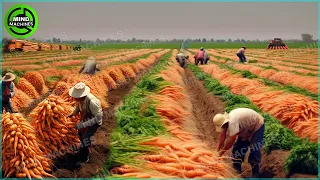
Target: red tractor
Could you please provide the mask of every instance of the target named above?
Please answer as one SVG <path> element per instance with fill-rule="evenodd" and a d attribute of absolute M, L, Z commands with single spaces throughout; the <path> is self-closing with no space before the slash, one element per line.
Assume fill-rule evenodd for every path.
<path fill-rule="evenodd" d="M 288 49 L 288 46 L 284 43 L 283 42 L 281 39 L 282 38 L 274 38 L 274 40 L 271 40 L 267 48 L 268 49 Z"/>

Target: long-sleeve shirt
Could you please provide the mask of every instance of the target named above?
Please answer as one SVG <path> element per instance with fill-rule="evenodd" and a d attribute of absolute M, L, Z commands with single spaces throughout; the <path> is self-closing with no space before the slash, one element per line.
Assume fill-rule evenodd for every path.
<path fill-rule="evenodd" d="M 195 56 L 194 57 L 194 58 L 199 59 L 200 58 L 204 58 L 204 51 L 200 51 L 198 52 L 197 52 Z"/>
<path fill-rule="evenodd" d="M 95 125 L 96 124 L 102 125 L 102 118 L 103 114 L 100 101 L 92 94 L 90 92 L 82 102 L 77 103 L 76 107 L 73 113 L 74 116 L 80 112 L 81 121 L 78 123 L 79 129 L 80 129 Z"/>
<path fill-rule="evenodd" d="M 13 82 L 11 82 L 9 88 L 6 83 L 7 82 L 2 81 L 2 101 L 5 102 L 9 102 L 10 98 L 14 97 L 15 93 L 14 88 L 15 87 Z"/>
<path fill-rule="evenodd" d="M 83 66 L 80 70 L 80 73 L 82 73 L 95 74 L 96 70 L 100 70 L 97 68 L 97 64 L 95 60 L 87 60 Z"/>

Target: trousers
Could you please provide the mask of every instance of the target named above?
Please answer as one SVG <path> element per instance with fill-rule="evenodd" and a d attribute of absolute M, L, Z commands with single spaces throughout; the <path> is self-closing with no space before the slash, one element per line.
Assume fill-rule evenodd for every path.
<path fill-rule="evenodd" d="M 78 132 L 79 137 L 81 142 L 81 145 L 79 151 L 77 155 L 80 161 L 86 161 L 88 159 L 90 152 L 90 148 L 92 144 L 92 137 L 96 132 L 100 126 L 101 125 L 96 124 L 95 125 L 87 127 L 88 128 L 80 129 Z"/>
<path fill-rule="evenodd" d="M 6 112 L 13 113 L 14 112 L 11 101 L 9 100 L 8 102 L 4 101 L 2 103 L 2 107 L 1 111 L 3 114 L 3 108 L 4 108 Z"/>
<path fill-rule="evenodd" d="M 233 162 L 233 167 L 240 173 L 242 170 L 241 166 L 247 152 L 250 146 L 250 153 L 248 161 L 251 164 L 252 168 L 252 177 L 254 178 L 258 178 L 259 176 L 259 165 L 261 161 L 261 149 L 263 145 L 264 127 L 264 125 L 262 125 L 257 132 L 254 133 L 252 137 L 250 143 L 248 140 L 242 141 L 240 137 L 233 146 L 232 152 Z"/>
<path fill-rule="evenodd" d="M 242 63 L 246 62 L 246 58 L 244 54 L 238 53 L 237 56 L 239 57 L 239 61 Z"/>

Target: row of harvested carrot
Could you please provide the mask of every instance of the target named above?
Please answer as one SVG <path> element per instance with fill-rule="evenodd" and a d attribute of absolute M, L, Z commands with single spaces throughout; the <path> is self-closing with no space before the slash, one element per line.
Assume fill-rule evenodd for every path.
<path fill-rule="evenodd" d="M 260 77 L 264 78 L 286 85 L 291 85 L 305 89 L 310 92 L 316 94 L 318 93 L 318 79 L 317 77 L 309 76 L 298 75 L 294 73 L 290 72 L 293 69 L 289 69 L 289 67 L 285 67 L 285 69 L 281 68 L 279 72 L 273 69 L 265 69 L 261 67 L 258 67 L 256 62 L 253 66 L 253 64 L 235 64 L 234 63 L 233 68 L 241 70 L 246 70 Z M 310 71 L 298 69 L 294 69 L 295 71 L 302 72 L 306 72 L 307 75 Z M 214 58 L 212 60 L 216 61 L 220 61 Z M 286 68 L 289 72 L 285 72 Z M 278 68 L 276 66 L 272 65 L 273 67 Z M 263 66 L 269 66 L 264 64 Z M 236 61 L 238 60 L 233 59 Z"/>
<path fill-rule="evenodd" d="M 318 57 L 315 55 L 309 56 L 309 58 L 304 56 L 308 55 L 308 52 L 303 52 L 302 50 L 301 54 L 295 52 L 291 52 L 293 54 L 297 54 L 303 56 L 299 58 L 298 57 L 298 56 L 289 57 L 287 56 L 287 58 L 283 57 L 283 59 L 281 56 L 277 55 L 276 54 L 271 57 L 251 57 L 256 53 L 254 52 L 249 52 L 249 50 L 248 49 L 247 58 L 250 59 L 258 59 L 259 62 L 268 63 L 272 63 L 272 65 L 287 65 L 292 67 L 299 66 L 307 68 L 309 68 L 316 71 L 317 69 L 318 62 L 315 59 Z M 209 51 L 221 56 L 228 57 L 236 60 L 235 54 L 234 51 L 230 52 L 231 51 L 224 51 L 217 53 L 217 51 L 212 49 L 209 50 Z M 285 55 L 290 55 L 290 52 L 286 52 L 288 53 Z"/>
<path fill-rule="evenodd" d="M 191 111 L 191 106 L 184 90 L 184 83 L 182 77 L 183 70 L 177 65 L 174 58 L 171 59 L 170 67 L 167 70 L 161 71 L 158 75 L 175 85 L 165 87 L 155 95 L 150 95 L 150 98 L 159 102 L 155 104 L 157 113 L 161 116 L 163 121 L 167 127 L 167 129 L 174 137 L 170 138 L 170 141 L 157 137 L 149 141 L 141 143 L 142 146 L 155 146 L 161 149 L 157 154 L 149 154 L 137 157 L 137 160 L 145 163 L 146 164 L 139 167 L 134 167 L 125 165 L 111 169 L 111 174 L 123 177 L 150 178 L 206 178 L 235 177 L 233 169 L 229 165 L 225 163 L 223 158 L 217 158 L 215 154 L 199 144 L 195 144 L 196 140 L 193 140 L 192 133 L 190 133 L 183 131 L 181 126 L 190 113 Z"/>
<path fill-rule="evenodd" d="M 284 71 L 290 73 L 288 74 L 297 75 L 296 73 L 292 73 L 292 71 L 297 72 L 303 74 L 302 78 L 303 77 L 305 76 L 310 77 L 314 77 L 309 75 L 312 74 L 318 74 L 316 67 L 308 67 L 310 66 L 305 67 L 295 64 L 287 64 L 287 63 L 280 60 L 280 61 L 273 62 L 272 64 L 267 60 L 259 59 L 257 63 L 254 63 L 254 67 L 250 68 L 250 71 L 255 74 L 255 72 L 261 73 L 261 68 L 265 71 L 267 71 L 274 72 L 267 76 L 268 77 L 279 71 L 277 71 L 273 69 L 269 69 L 270 66 L 280 71 Z M 227 58 L 228 58 L 234 62 L 238 62 L 239 60 L 233 55 L 231 55 L 219 54 L 212 50 L 209 50 L 209 53 L 211 53 L 214 55 L 221 56 Z M 214 60 L 222 63 L 231 63 L 229 62 L 231 61 L 227 62 L 223 59 L 215 59 L 214 57 Z M 250 61 L 249 59 L 249 63 L 250 65 Z"/>
<path fill-rule="evenodd" d="M 201 146 L 201 144 L 189 143 L 173 140 L 165 140 L 157 137 L 149 141 L 140 144 L 143 146 L 154 146 L 160 148 L 161 153 L 155 154 L 144 155 L 136 158 L 137 160 L 144 161 L 144 165 L 140 167 L 136 167 L 125 165 L 111 169 L 111 173 L 115 175 L 119 175 L 122 177 L 151 178 L 226 178 L 226 177 L 230 178 L 234 177 L 234 171 L 231 166 L 226 163 L 224 158 L 219 157 L 214 153 Z"/>
<path fill-rule="evenodd" d="M 16 94 L 15 95 L 12 99 L 13 108 L 16 110 L 20 110 L 20 109 L 28 107 L 32 100 L 38 98 L 42 95 L 46 94 L 48 91 L 48 87 L 46 86 L 44 78 L 48 77 L 48 73 L 40 70 L 40 71 L 27 72 L 23 77 L 19 79 L 19 83 L 17 85 L 15 89 Z M 61 75 L 70 74 L 70 77 L 75 77 L 78 71 L 73 71 L 63 70 L 59 71 L 60 73 L 56 74 L 54 74 L 58 72 L 57 70 L 50 70 L 52 71 L 50 75 Z M 115 88 L 116 84 L 111 81 L 109 77 L 107 76 L 103 79 L 106 81 L 110 81 L 108 85 L 111 86 L 109 89 Z M 136 57 L 137 53 L 129 56 L 123 56 L 121 60 L 125 60 L 125 58 L 129 58 Z M 132 75 L 132 71 L 126 67 L 127 68 L 122 70 L 122 71 L 131 73 L 130 75 Z M 74 79 L 78 80 L 82 78 L 79 74 L 78 78 L 74 78 Z M 125 80 L 125 76 L 121 76 L 121 80 Z M 145 67 L 137 67 L 132 69 L 135 69 L 140 68 L 140 69 Z M 142 52 L 145 53 L 149 52 L 152 50 L 147 50 L 149 51 Z M 113 63 L 116 60 L 112 60 Z M 106 106 L 106 103 L 102 104 Z M 137 55 L 141 55 L 141 52 L 140 54 Z M 92 80 L 95 81 L 96 79 Z M 134 65 L 129 65 L 132 66 Z M 112 73 L 115 74 L 117 73 Z"/>
<path fill-rule="evenodd" d="M 151 66 L 159 57 L 168 52 L 168 50 L 166 50 L 150 55 L 148 58 L 139 60 L 136 63 L 128 64 L 115 65 L 105 69 L 95 74 L 94 76 L 82 74 L 76 74 L 78 75 L 73 74 L 64 76 L 60 82 L 58 82 L 54 91 L 54 94 L 58 95 L 64 98 L 69 98 L 68 91 L 71 87 L 73 85 L 81 81 L 85 83 L 91 89 L 91 93 L 95 95 L 100 101 L 103 108 L 107 108 L 108 104 L 106 101 L 108 91 L 115 89 L 130 79 L 135 78 L 138 73 L 147 68 Z"/>
<path fill-rule="evenodd" d="M 295 127 L 295 133 L 300 137 L 306 137 L 313 142 L 317 142 L 317 131 L 312 132 L 308 129 L 304 128 L 297 128 L 302 124 L 298 122 L 309 122 L 308 125 L 318 127 L 318 123 L 315 121 L 309 121 L 312 119 L 318 117 L 318 102 L 301 95 L 279 91 L 272 90 L 261 82 L 257 80 L 253 79 L 244 78 L 239 75 L 235 75 L 225 69 L 221 69 L 218 65 L 210 64 L 212 65 L 203 66 L 201 67 L 204 72 L 211 74 L 211 76 L 219 80 L 221 84 L 226 86 L 230 88 L 231 92 L 238 95 L 242 94 L 246 96 L 256 105 L 264 111 L 269 113 L 277 118 L 284 124 L 293 130 Z"/>

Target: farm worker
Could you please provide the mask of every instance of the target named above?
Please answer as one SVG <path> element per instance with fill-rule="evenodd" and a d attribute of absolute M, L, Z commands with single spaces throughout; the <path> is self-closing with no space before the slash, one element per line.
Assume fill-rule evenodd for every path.
<path fill-rule="evenodd" d="M 87 59 L 85 63 L 80 70 L 79 73 L 85 74 L 89 74 L 94 75 L 96 71 L 100 71 L 99 65 L 97 65 L 97 63 L 94 57 L 92 56 Z"/>
<path fill-rule="evenodd" d="M 221 156 L 228 150 L 233 146 L 232 153 L 233 161 L 233 165 L 236 170 L 241 174 L 241 165 L 244 160 L 246 154 L 249 147 L 250 147 L 250 151 L 249 160 L 248 160 L 252 167 L 252 174 L 253 178 L 259 178 L 259 164 L 261 161 L 261 149 L 263 144 L 264 128 L 264 118 L 260 114 L 253 110 L 248 108 L 238 108 L 233 110 L 229 113 L 214 115 L 213 122 L 216 127 L 216 131 L 220 132 L 220 136 L 218 146 L 219 155 Z M 224 148 L 222 147 L 225 142 Z M 226 138 L 227 140 L 225 144 Z"/>
<path fill-rule="evenodd" d="M 207 52 L 204 50 L 204 64 L 208 64 L 207 63 L 210 59 L 210 58 Z"/>
<path fill-rule="evenodd" d="M 176 55 L 176 61 L 181 65 L 179 66 L 184 67 L 186 59 L 190 58 L 188 57 L 190 56 L 183 54 L 185 53 L 180 53 Z"/>
<path fill-rule="evenodd" d="M 205 48 L 201 47 L 200 51 L 198 51 L 194 57 L 195 59 L 195 65 L 198 65 L 199 61 L 200 61 L 202 65 L 204 61 L 204 49 Z"/>
<path fill-rule="evenodd" d="M 102 117 L 103 115 L 100 101 L 92 94 L 90 92 L 90 88 L 81 82 L 72 87 L 69 91 L 69 95 L 75 99 L 77 103 L 76 107 L 73 113 L 68 116 L 69 117 L 76 115 L 80 112 L 80 122 L 74 127 L 78 130 L 78 134 L 81 141 L 81 146 L 79 151 L 77 155 L 79 158 L 75 166 L 80 166 L 84 162 L 88 162 L 89 160 L 90 148 L 92 144 L 92 137 L 98 129 L 102 124 Z"/>
<path fill-rule="evenodd" d="M 14 74 L 10 73 L 6 73 L 4 77 L 2 79 L 2 107 L 1 112 L 3 112 L 3 108 L 5 108 L 5 111 L 11 113 L 15 112 L 14 111 L 12 105 L 11 98 L 13 98 L 15 94 L 14 87 L 15 87 L 13 81 L 15 80 L 16 76 Z"/>
<path fill-rule="evenodd" d="M 238 56 L 241 63 L 245 63 L 246 62 L 246 58 L 244 54 L 245 52 L 246 47 L 244 46 L 238 50 L 236 55 Z"/>

